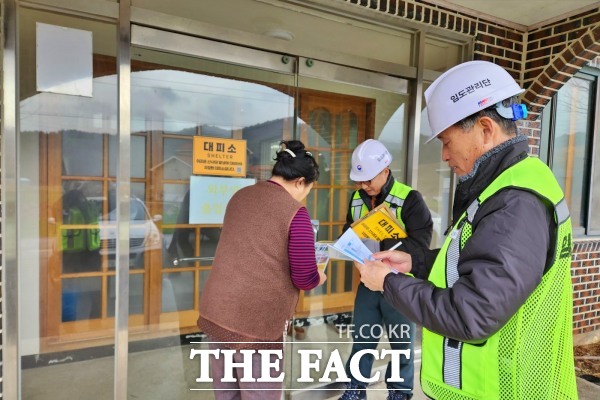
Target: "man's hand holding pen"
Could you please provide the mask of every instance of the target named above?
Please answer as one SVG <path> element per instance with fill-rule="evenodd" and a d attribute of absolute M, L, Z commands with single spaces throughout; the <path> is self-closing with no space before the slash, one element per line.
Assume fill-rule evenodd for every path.
<path fill-rule="evenodd" d="M 374 260 L 364 260 L 364 264 L 354 262 L 361 275 L 361 281 L 369 289 L 375 291 L 383 291 L 383 286 L 385 278 L 389 273 L 407 273 L 411 271 L 412 267 L 412 262 L 411 255 L 402 251 L 390 250 L 379 252 L 373 254 Z"/>

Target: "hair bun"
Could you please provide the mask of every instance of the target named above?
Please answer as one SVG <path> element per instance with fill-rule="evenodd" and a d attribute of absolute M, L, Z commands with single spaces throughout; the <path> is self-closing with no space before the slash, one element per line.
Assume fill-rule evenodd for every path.
<path fill-rule="evenodd" d="M 292 151 L 293 153 L 297 154 L 304 150 L 305 148 L 304 144 L 300 141 L 296 140 L 290 140 L 288 141 L 281 141 L 280 144 L 282 149 L 288 149 Z"/>

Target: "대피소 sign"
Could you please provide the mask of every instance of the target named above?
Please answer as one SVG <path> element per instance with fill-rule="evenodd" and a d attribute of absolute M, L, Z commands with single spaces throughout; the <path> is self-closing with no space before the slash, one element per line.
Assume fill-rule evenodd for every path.
<path fill-rule="evenodd" d="M 246 150 L 246 140 L 221 138 L 200 136 L 194 136 L 193 141 L 193 154 L 192 173 L 195 175 L 208 175 L 231 176 L 242 177 L 246 176 L 247 163 Z"/>

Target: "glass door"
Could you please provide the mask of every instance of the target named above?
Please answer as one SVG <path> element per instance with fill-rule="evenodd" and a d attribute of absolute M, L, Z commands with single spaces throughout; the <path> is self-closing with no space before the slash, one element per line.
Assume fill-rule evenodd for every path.
<path fill-rule="evenodd" d="M 200 398 L 212 398 L 211 384 L 195 384 L 200 369 L 197 360 L 190 360 L 190 349 L 207 347 L 197 327 L 200 294 L 211 270 L 221 230 L 220 222 L 190 223 L 191 188 L 194 138 L 246 141 L 247 179 L 268 180 L 281 139 L 300 139 L 317 157 L 322 175 L 305 202 L 311 218 L 320 222 L 316 240 L 333 241 L 341 234 L 354 184 L 348 179 L 351 155 L 357 144 L 368 138 L 380 138 L 394 154 L 393 173 L 401 181 L 405 174 L 405 81 L 347 68 L 332 79 L 322 68 L 326 63 L 316 63 L 313 70 L 305 75 L 296 58 L 141 27 L 133 26 L 131 56 L 131 169 L 129 291 L 120 295 L 129 295 L 129 363 L 128 388 L 130 396 L 142 398 L 199 398 L 193 390 L 201 390 Z M 94 99 L 89 101 L 46 95 L 38 97 L 62 119 L 58 128 L 36 104 L 24 104 L 25 126 L 39 120 L 50 126 L 32 129 L 31 142 L 39 147 L 24 148 L 24 170 L 39 175 L 40 184 L 30 197 L 38 201 L 40 237 L 48 239 L 38 247 L 46 252 L 40 255 L 40 330 L 44 333 L 38 353 L 66 350 L 80 351 L 79 355 L 112 353 L 116 297 L 116 182 L 118 142 L 116 132 L 116 80 L 115 58 L 94 54 L 95 71 L 103 71 L 94 80 Z M 293 341 L 332 343 L 320 346 L 330 350 L 340 346 L 349 351 L 348 338 L 340 339 L 335 323 L 349 322 L 358 276 L 351 263 L 331 260 L 327 269 L 328 283 L 307 293 L 301 292 L 295 315 L 297 324 L 313 325 L 303 337 L 290 329 Z M 286 357 L 286 386 L 290 394 L 295 385 L 298 357 Z M 92 103 L 79 119 L 71 119 L 67 108 Z M 207 214 L 223 213 L 225 204 L 202 204 Z M 215 183 L 200 194 L 208 195 L 230 189 Z M 41 154 L 35 164 L 33 154 Z M 31 225 L 38 220 L 31 214 Z"/>
<path fill-rule="evenodd" d="M 157 216 L 155 224 L 161 238 L 159 246 L 147 253 L 150 262 L 146 265 L 147 287 L 147 328 L 155 330 L 180 329 L 184 332 L 196 332 L 199 292 L 209 275 L 220 232 L 220 224 L 190 224 L 190 178 L 192 174 L 192 141 L 195 136 L 245 140 L 247 144 L 247 179 L 268 180 L 273 163 L 273 156 L 281 140 L 292 137 L 295 101 L 294 76 L 244 66 L 230 65 L 217 61 L 163 53 L 148 49 L 134 48 L 132 52 L 134 58 L 132 76 L 132 134 L 146 139 L 132 144 L 135 153 L 147 154 L 146 167 L 147 181 L 139 183 L 136 197 L 147 206 L 150 215 Z M 212 204 L 207 212 L 222 213 L 225 205 Z M 222 183 L 207 188 L 215 192 L 223 190 Z M 149 150 L 145 153 L 146 142 Z"/>
<path fill-rule="evenodd" d="M 17 239 L 20 247 L 19 274 L 19 365 L 21 369 L 21 397 L 25 399 L 51 398 L 56 399 L 81 398 L 109 399 L 113 398 L 114 352 L 115 276 L 114 253 L 115 222 L 111 194 L 114 190 L 117 109 L 116 48 L 117 31 L 114 23 L 24 7 L 18 13 L 20 59 L 19 64 L 19 145 L 17 154 L 19 165 L 19 235 Z M 137 251 L 132 260 L 132 325 L 140 325 L 144 319 L 143 283 L 145 259 L 142 251 Z M 140 225 L 150 218 L 143 214 Z M 133 248 L 139 249 L 146 244 L 140 244 Z"/>
<path fill-rule="evenodd" d="M 198 332 L 199 296 L 210 273 L 221 230 L 220 223 L 190 223 L 190 211 L 193 207 L 209 214 L 222 214 L 226 204 L 191 202 L 191 185 L 194 138 L 237 139 L 246 141 L 247 179 L 262 180 L 270 178 L 275 155 L 281 140 L 294 138 L 296 105 L 295 59 L 269 53 L 234 47 L 190 37 L 134 27 L 133 34 L 131 89 L 131 133 L 145 139 L 132 144 L 133 151 L 145 155 L 144 181 L 140 181 L 135 196 L 142 202 L 152 216 L 160 238 L 160 246 L 145 252 L 144 277 L 145 282 L 144 325 L 136 327 L 130 323 L 130 349 L 139 338 L 149 335 L 156 340 L 155 345 L 140 352 L 130 350 L 128 393 L 133 397 L 156 399 L 213 398 L 211 384 L 194 382 L 200 370 L 197 360 L 190 360 L 190 349 L 208 349 L 203 334 Z M 230 177 L 219 177 L 221 183 L 209 184 L 201 196 L 207 196 L 228 190 L 226 184 Z M 161 376 L 161 380 L 149 380 L 146 371 L 149 360 L 153 360 L 154 375 Z M 181 346 L 173 346 L 173 338 L 183 337 Z M 171 50 L 176 43 L 181 53 L 177 54 Z"/>

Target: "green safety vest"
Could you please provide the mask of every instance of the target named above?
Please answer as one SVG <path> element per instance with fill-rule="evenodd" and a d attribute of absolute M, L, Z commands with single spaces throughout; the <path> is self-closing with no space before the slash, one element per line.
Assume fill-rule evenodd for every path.
<path fill-rule="evenodd" d="M 63 224 L 68 225 L 77 225 L 76 229 L 61 227 L 60 231 L 61 235 L 60 245 L 63 252 L 71 252 L 94 251 L 100 249 L 101 243 L 99 224 L 99 213 L 93 205 L 89 203 L 84 203 L 79 206 L 71 207 L 63 213 Z M 81 207 L 86 207 L 88 219 L 84 218 L 84 213 Z"/>
<path fill-rule="evenodd" d="M 395 210 L 397 219 L 402 225 L 404 228 L 405 224 L 401 218 L 401 213 L 403 204 L 406 198 L 412 189 L 412 188 L 395 180 L 389 193 L 386 197 L 384 201 L 393 212 Z M 355 191 L 352 200 L 351 205 L 353 221 L 357 221 L 368 213 L 369 209 L 360 196 L 359 191 Z"/>
<path fill-rule="evenodd" d="M 548 167 L 536 158 L 528 157 L 509 168 L 496 178 L 470 206 L 453 227 L 433 265 L 429 280 L 439 288 L 451 288 L 459 277 L 457 266 L 461 251 L 472 234 L 472 223 L 479 207 L 487 200 L 504 188 L 516 188 L 532 192 L 554 206 L 554 217 L 558 227 L 553 261 L 538 286 L 516 313 L 502 328 L 483 343 L 471 343 L 456 341 L 423 328 L 421 384 L 424 393 L 433 399 L 482 400 L 507 399 L 554 399 L 558 400 L 577 399 L 572 342 L 572 288 L 570 272 L 572 243 L 571 238 L 572 230 L 571 221 L 562 190 Z"/>

